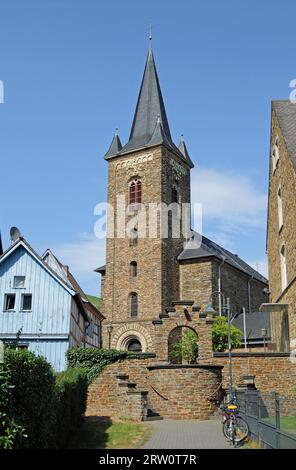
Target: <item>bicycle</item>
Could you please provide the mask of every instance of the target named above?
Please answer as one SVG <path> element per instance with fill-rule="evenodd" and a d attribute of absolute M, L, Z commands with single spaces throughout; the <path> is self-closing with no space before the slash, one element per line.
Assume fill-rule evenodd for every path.
<path fill-rule="evenodd" d="M 223 412 L 223 434 L 235 447 L 242 442 L 248 437 L 249 433 L 249 428 L 248 424 L 242 417 L 238 415 L 239 408 L 237 404 L 233 402 L 229 402 L 222 406 Z"/>

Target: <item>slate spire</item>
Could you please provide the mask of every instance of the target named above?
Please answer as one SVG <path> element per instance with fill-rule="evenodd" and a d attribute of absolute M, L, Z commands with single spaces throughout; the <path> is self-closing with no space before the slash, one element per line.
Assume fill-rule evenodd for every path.
<path fill-rule="evenodd" d="M 118 133 L 118 128 L 116 128 L 115 134 L 113 138 L 110 146 L 104 158 L 107 159 L 113 156 L 115 156 L 121 151 L 122 147 L 122 146 Z"/>
<path fill-rule="evenodd" d="M 153 135 L 155 130 L 155 126 L 158 118 L 167 141 L 173 145 L 167 117 L 158 77 L 151 45 L 150 45 L 147 58 L 143 77 L 132 126 L 128 143 L 123 148 L 121 153 L 126 152 L 147 146 Z"/>
<path fill-rule="evenodd" d="M 178 149 L 181 153 L 185 159 L 192 167 L 194 166 L 192 161 L 189 155 L 185 142 L 183 134 L 181 136 L 180 142 L 178 148 Z"/>

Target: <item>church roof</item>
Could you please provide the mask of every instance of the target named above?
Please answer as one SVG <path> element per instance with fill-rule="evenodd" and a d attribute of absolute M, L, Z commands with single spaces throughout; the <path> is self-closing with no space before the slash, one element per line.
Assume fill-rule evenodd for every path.
<path fill-rule="evenodd" d="M 206 237 L 199 234 L 195 233 L 193 238 L 188 242 L 185 248 L 178 257 L 178 261 L 183 261 L 199 259 L 211 257 L 215 257 L 236 268 L 257 280 L 265 284 L 268 283 L 267 279 L 262 275 L 245 262 L 236 254 L 232 253 Z"/>
<path fill-rule="evenodd" d="M 272 107 L 275 111 L 279 124 L 284 136 L 289 153 L 290 153 L 295 170 L 296 170 L 296 104 L 291 103 L 289 100 L 273 100 L 272 103 Z"/>
<path fill-rule="evenodd" d="M 193 164 L 188 155 L 183 154 L 174 143 L 172 139 L 163 99 L 158 76 L 152 50 L 150 46 L 147 58 L 140 90 L 138 98 L 134 117 L 128 142 L 121 148 L 121 143 L 119 148 L 118 143 L 113 140 L 109 149 L 105 156 L 107 160 L 113 157 L 143 148 L 147 148 L 156 145 L 164 145 L 175 152 L 180 158 L 186 161 L 193 168 Z"/>

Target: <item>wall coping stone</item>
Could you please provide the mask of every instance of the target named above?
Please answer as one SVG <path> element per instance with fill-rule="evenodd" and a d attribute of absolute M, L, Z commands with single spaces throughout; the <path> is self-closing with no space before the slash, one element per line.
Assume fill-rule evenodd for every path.
<path fill-rule="evenodd" d="M 283 352 L 233 352 L 231 353 L 232 357 L 289 357 L 291 353 Z M 214 357 L 218 358 L 221 357 L 228 357 L 228 352 L 214 352 Z"/>
<path fill-rule="evenodd" d="M 173 306 L 178 305 L 191 306 L 193 305 L 195 301 L 193 300 L 183 300 L 185 301 L 179 300 L 181 301 L 173 301 L 172 304 Z"/>
<path fill-rule="evenodd" d="M 155 365 L 147 366 L 147 369 L 150 370 L 171 369 L 222 369 L 224 366 L 212 364 L 169 364 L 167 365 Z"/>

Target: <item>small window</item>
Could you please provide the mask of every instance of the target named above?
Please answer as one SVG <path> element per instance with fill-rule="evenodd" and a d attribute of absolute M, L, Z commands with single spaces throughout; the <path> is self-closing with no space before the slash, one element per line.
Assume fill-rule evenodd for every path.
<path fill-rule="evenodd" d="M 278 190 L 277 196 L 278 206 L 278 215 L 279 231 L 282 228 L 283 224 L 283 216 L 282 199 L 282 192 L 280 187 Z"/>
<path fill-rule="evenodd" d="M 24 294 L 22 295 L 21 310 L 26 311 L 30 311 L 32 308 L 32 294 Z"/>
<path fill-rule="evenodd" d="M 130 313 L 132 317 L 136 317 L 138 314 L 138 295 L 135 293 L 131 293 L 130 298 Z"/>
<path fill-rule="evenodd" d="M 272 153 L 272 158 L 273 172 L 275 172 L 279 159 L 279 139 L 278 135 L 275 139 L 275 142 L 273 146 Z"/>
<path fill-rule="evenodd" d="M 137 262 L 134 261 L 130 263 L 130 275 L 132 278 L 137 277 Z"/>
<path fill-rule="evenodd" d="M 5 294 L 4 310 L 7 311 L 14 311 L 15 309 L 15 298 L 16 298 L 15 294 Z"/>
<path fill-rule="evenodd" d="M 287 270 L 286 251 L 284 243 L 281 247 L 280 252 L 281 273 L 281 281 L 282 291 L 284 291 L 287 286 Z"/>
<path fill-rule="evenodd" d="M 13 287 L 16 288 L 24 288 L 25 286 L 25 276 L 14 276 L 14 280 Z"/>

